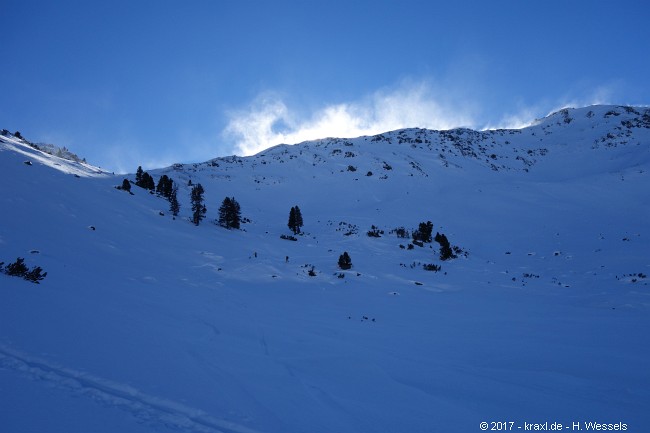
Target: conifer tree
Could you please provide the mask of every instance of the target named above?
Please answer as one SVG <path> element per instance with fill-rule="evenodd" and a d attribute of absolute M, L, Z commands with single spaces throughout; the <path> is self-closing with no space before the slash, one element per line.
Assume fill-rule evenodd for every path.
<path fill-rule="evenodd" d="M 300 230 L 303 226 L 303 219 L 300 208 L 296 205 L 295 208 L 295 213 L 297 230 L 296 234 L 300 232 Z"/>
<path fill-rule="evenodd" d="M 154 180 L 152 176 L 146 172 L 143 175 L 144 188 L 145 188 L 152 191 L 155 190 L 155 184 Z"/>
<path fill-rule="evenodd" d="M 290 211 L 289 216 L 288 224 L 287 225 L 291 231 L 295 234 L 296 232 L 296 224 L 295 207 L 291 207 Z"/>
<path fill-rule="evenodd" d="M 303 225 L 303 221 L 302 217 L 301 212 L 298 206 L 295 206 L 291 208 L 289 215 L 288 227 L 292 230 L 294 234 L 300 233 L 300 229 Z"/>
<path fill-rule="evenodd" d="M 241 211 L 239 203 L 235 199 L 234 197 L 226 197 L 223 201 L 219 209 L 219 215 L 218 224 L 224 227 L 229 229 L 233 228 L 238 229 L 240 228 L 241 216 Z"/>
<path fill-rule="evenodd" d="M 343 270 L 347 270 L 351 268 L 352 266 L 351 258 L 347 252 L 344 252 L 339 258 L 338 262 L 338 266 Z"/>
<path fill-rule="evenodd" d="M 204 192 L 203 186 L 199 183 L 193 187 L 191 191 L 191 196 L 192 222 L 198 226 L 205 216 L 207 209 L 203 202 L 204 202 L 203 196 Z"/>
<path fill-rule="evenodd" d="M 178 216 L 179 211 L 180 209 L 180 205 L 177 198 L 177 192 L 178 188 L 175 184 L 174 186 L 171 193 L 169 198 L 170 204 L 170 213 L 171 211 L 173 216 Z"/>
<path fill-rule="evenodd" d="M 4 262 L 0 262 L 0 271 L 10 276 L 14 276 L 21 277 L 26 280 L 34 283 L 39 284 L 39 281 L 43 279 L 47 276 L 47 272 L 42 273 L 43 269 L 41 267 L 37 266 L 29 270 L 25 264 L 23 258 L 18 257 L 15 262 L 10 264 L 3 268 Z"/>
<path fill-rule="evenodd" d="M 121 189 L 126 191 L 129 192 L 131 191 L 131 185 L 128 179 L 123 179 L 123 183 L 122 184 Z"/>
<path fill-rule="evenodd" d="M 142 169 L 139 165 L 136 175 L 136 185 L 140 187 L 145 189 L 154 190 L 156 185 L 152 177 L 146 171 L 142 171 Z"/>
<path fill-rule="evenodd" d="M 28 270 L 27 266 L 24 263 L 24 259 L 19 257 L 14 263 L 7 265 L 4 271 L 7 275 L 14 276 L 18 276 L 22 277 L 27 274 Z"/>
<path fill-rule="evenodd" d="M 454 254 L 450 244 L 446 236 L 437 232 L 435 237 L 435 241 L 440 244 L 440 260 L 445 261 L 452 258 L 458 257 Z"/>
<path fill-rule="evenodd" d="M 431 242 L 432 238 L 432 233 L 433 225 L 431 221 L 427 221 L 426 223 L 422 222 L 419 224 L 419 228 L 413 232 L 413 239 L 416 241 L 427 242 Z"/>
<path fill-rule="evenodd" d="M 168 199 L 170 198 L 173 187 L 173 180 L 166 175 L 162 175 L 160 178 L 158 183 L 156 187 L 156 193 Z"/>

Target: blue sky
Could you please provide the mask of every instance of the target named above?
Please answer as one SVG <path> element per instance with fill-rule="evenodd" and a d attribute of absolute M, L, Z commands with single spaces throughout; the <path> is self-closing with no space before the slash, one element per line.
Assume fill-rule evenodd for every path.
<path fill-rule="evenodd" d="M 649 105 L 650 58 L 646 47 L 650 38 L 650 6 L 642 1 L 615 2 L 607 1 L 330 1 L 148 1 L 56 1 L 2 0 L 0 91 L 0 128 L 20 131 L 28 140 L 65 146 L 96 165 L 115 171 L 134 171 L 139 164 L 148 169 L 178 162 L 197 162 L 218 156 L 252 154 L 271 145 L 329 136 L 355 136 L 404 127 L 447 128 L 466 125 L 475 128 L 520 126 L 561 107 L 604 103 Z"/>

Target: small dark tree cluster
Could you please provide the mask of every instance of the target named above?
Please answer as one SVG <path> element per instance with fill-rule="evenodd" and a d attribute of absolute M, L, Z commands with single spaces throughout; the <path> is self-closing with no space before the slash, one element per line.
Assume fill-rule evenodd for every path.
<path fill-rule="evenodd" d="M 367 236 L 371 237 L 375 237 L 377 238 L 382 237 L 380 236 L 384 234 L 384 231 L 379 229 L 379 228 L 374 225 L 372 225 L 370 230 L 367 232 Z"/>
<path fill-rule="evenodd" d="M 408 238 L 410 237 L 410 233 L 403 227 L 399 227 L 392 230 L 391 233 L 395 233 L 398 238 Z"/>
<path fill-rule="evenodd" d="M 441 266 L 440 265 L 432 264 L 424 264 L 423 267 L 424 270 L 430 271 L 437 272 L 441 270 Z"/>
<path fill-rule="evenodd" d="M 419 228 L 413 232 L 412 236 L 414 241 L 427 242 L 432 242 L 432 233 L 433 225 L 431 221 L 427 221 L 426 223 L 422 222 L 419 224 Z"/>
<path fill-rule="evenodd" d="M 225 228 L 232 229 L 239 229 L 241 220 L 241 212 L 239 203 L 235 199 L 234 197 L 226 197 L 223 201 L 221 206 L 219 209 L 219 215 L 218 224 Z"/>
<path fill-rule="evenodd" d="M 156 193 L 168 199 L 169 200 L 171 196 L 173 189 L 173 180 L 166 175 L 162 175 L 160 178 L 158 183 L 156 187 Z"/>
<path fill-rule="evenodd" d="M 146 189 L 151 190 L 155 190 L 155 183 L 151 175 L 144 171 L 140 165 L 136 172 L 136 180 L 135 184 L 140 187 Z"/>
<path fill-rule="evenodd" d="M 435 241 L 440 244 L 440 260 L 445 261 L 450 259 L 458 257 L 454 253 L 448 240 L 446 236 L 437 232 L 435 237 Z"/>
<path fill-rule="evenodd" d="M 204 197 L 203 199 L 204 190 L 201 184 L 199 183 L 192 188 L 190 196 L 191 205 L 192 213 L 192 222 L 198 226 L 205 216 L 207 209 L 204 203 Z"/>
<path fill-rule="evenodd" d="M 4 262 L 0 262 L 0 270 L 6 274 L 10 276 L 15 276 L 20 277 L 24 279 L 33 283 L 37 284 L 47 276 L 47 272 L 43 273 L 43 269 L 37 266 L 29 270 L 24 263 L 24 259 L 19 257 L 15 262 L 10 264 L 3 268 Z"/>
<path fill-rule="evenodd" d="M 301 212 L 297 205 L 292 207 L 289 214 L 288 226 L 294 234 L 299 234 L 303 225 L 303 220 Z"/>
<path fill-rule="evenodd" d="M 338 263 L 339 268 L 343 270 L 349 270 L 352 266 L 352 262 L 350 257 L 348 253 L 344 252 L 339 258 Z"/>

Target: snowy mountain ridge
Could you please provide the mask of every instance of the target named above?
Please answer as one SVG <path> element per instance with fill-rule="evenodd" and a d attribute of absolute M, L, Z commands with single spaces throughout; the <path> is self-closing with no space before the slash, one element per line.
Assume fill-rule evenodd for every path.
<path fill-rule="evenodd" d="M 233 163 L 255 169 L 266 164 L 299 162 L 301 166 L 311 165 L 315 167 L 324 164 L 345 169 L 350 165 L 358 169 L 363 176 L 369 171 L 376 173 L 385 173 L 389 161 L 400 154 L 400 161 L 394 164 L 403 165 L 409 175 L 428 175 L 421 169 L 422 161 L 430 162 L 432 168 L 443 166 L 462 167 L 468 164 L 478 163 L 495 171 L 529 171 L 549 153 L 548 142 L 555 144 L 553 152 L 559 152 L 568 158 L 575 156 L 611 158 L 611 153 L 583 153 L 590 149 L 612 149 L 622 147 L 639 146 L 646 137 L 645 131 L 650 128 L 650 109 L 643 107 L 611 106 L 593 106 L 577 109 L 563 109 L 535 122 L 531 126 L 521 129 L 502 129 L 479 131 L 463 128 L 441 131 L 414 128 L 355 138 L 329 138 L 292 145 L 278 145 L 249 158 L 231 157 L 217 158 L 202 164 L 174 164 L 175 171 L 194 171 L 223 164 L 226 172 Z M 368 154 L 368 166 L 357 166 L 355 157 Z M 637 162 L 642 165 L 646 160 Z"/>
<path fill-rule="evenodd" d="M 0 198 L 0 262 L 23 256 L 28 267 L 41 266 L 49 275 L 38 285 L 0 273 L 0 407 L 0 423 L 7 431 L 182 432 L 471 432 L 490 421 L 540 422 L 625 424 L 628 431 L 641 432 L 648 423 L 650 334 L 649 260 L 650 110 L 640 107 L 598 106 L 561 110 L 522 130 L 400 130 L 369 137 L 318 140 L 291 146 L 279 145 L 249 158 L 227 157 L 148 171 L 157 180 L 165 173 L 178 187 L 180 216 L 172 218 L 167 200 L 133 184 L 130 193 L 115 188 L 135 175 L 112 175 L 83 164 L 51 156 L 10 137 L 0 137 L 0 168 L 5 186 Z M 437 242 L 416 244 L 410 234 L 426 221 L 469 254 L 441 261 Z M 236 197 L 245 219 L 240 230 L 228 230 L 215 223 L 223 197 Z M 196 226 L 190 222 L 190 189 L 199 182 L 205 188 L 206 219 Z M 305 224 L 295 241 L 287 240 L 289 209 L 299 204 Z M 336 261 L 343 252 L 349 252 L 353 268 L 342 271 Z M 439 271 L 426 270 L 425 265 L 441 266 Z"/>
<path fill-rule="evenodd" d="M 92 166 L 72 152 L 64 147 L 59 147 L 52 144 L 42 143 L 32 143 L 3 129 L 3 134 L 0 134 L 0 151 L 8 149 L 23 155 L 29 159 L 25 161 L 34 160 L 42 164 L 66 173 L 86 177 L 93 177 L 109 174 L 98 167 Z"/>

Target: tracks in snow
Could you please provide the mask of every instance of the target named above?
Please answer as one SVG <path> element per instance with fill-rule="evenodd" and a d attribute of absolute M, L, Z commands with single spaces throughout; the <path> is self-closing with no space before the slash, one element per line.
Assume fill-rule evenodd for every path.
<path fill-rule="evenodd" d="M 139 419 L 152 424 L 161 424 L 184 432 L 205 433 L 261 433 L 232 422 L 215 418 L 198 409 L 192 408 L 183 404 L 144 393 L 129 385 L 111 381 L 79 371 L 55 365 L 44 360 L 26 355 L 0 344 L 0 368 L 14 370 L 26 375 L 33 380 L 47 382 L 55 386 L 92 399 L 106 405 L 116 407 L 130 412 Z"/>

